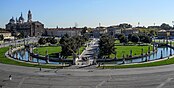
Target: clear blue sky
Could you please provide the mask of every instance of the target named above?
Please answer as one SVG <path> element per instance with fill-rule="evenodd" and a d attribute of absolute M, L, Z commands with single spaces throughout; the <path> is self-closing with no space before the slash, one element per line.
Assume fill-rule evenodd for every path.
<path fill-rule="evenodd" d="M 25 19 L 26 21 L 27 17 L 27 14 L 28 10 L 31 10 L 33 15 L 33 20 L 36 20 L 40 21 L 45 24 L 45 27 L 56 27 L 57 25 L 60 27 L 67 27 L 74 26 L 75 22 L 78 24 L 78 27 L 82 27 L 86 26 L 91 27 L 96 27 L 100 23 L 104 26 L 114 25 L 125 22 L 130 23 L 135 26 L 136 26 L 139 21 L 141 25 L 145 26 L 149 25 L 153 25 L 155 22 L 157 26 L 164 22 L 169 24 L 172 25 L 172 21 L 174 20 L 174 0 L 1 0 L 0 3 L 0 27 L 4 28 L 6 23 L 8 23 L 9 19 L 13 16 L 15 17 L 19 17 L 21 12 L 22 12 Z"/>

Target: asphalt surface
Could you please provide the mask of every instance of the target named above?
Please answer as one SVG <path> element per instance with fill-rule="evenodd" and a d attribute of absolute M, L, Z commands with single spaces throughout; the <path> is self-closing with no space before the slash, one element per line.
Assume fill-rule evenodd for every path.
<path fill-rule="evenodd" d="M 8 65 L 0 64 L 0 88 L 52 88 L 174 88 L 174 65 L 161 66 L 157 67 L 138 68 L 122 69 L 70 69 L 42 69 L 41 72 L 38 68 L 26 67 L 16 66 L 12 65 Z M 12 75 L 12 80 L 9 80 L 9 75 Z"/>

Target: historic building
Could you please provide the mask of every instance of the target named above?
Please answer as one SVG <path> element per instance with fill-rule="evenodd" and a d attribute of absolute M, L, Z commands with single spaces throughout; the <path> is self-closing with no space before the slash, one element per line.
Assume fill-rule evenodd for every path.
<path fill-rule="evenodd" d="M 121 34 L 121 28 L 117 26 L 109 26 L 111 27 L 107 27 L 108 33 L 108 34 L 113 36 L 116 37 L 120 34 Z"/>
<path fill-rule="evenodd" d="M 40 23 L 42 22 L 36 21 L 32 21 L 32 14 L 30 10 L 28 12 L 28 18 L 26 23 L 24 19 L 22 14 L 21 12 L 21 16 L 15 20 L 13 17 L 10 19 L 8 24 L 6 24 L 6 30 L 10 31 L 12 34 L 13 35 L 18 35 L 20 33 L 21 35 L 28 36 L 41 36 L 44 32 L 44 24 Z"/>
<path fill-rule="evenodd" d="M 72 27 L 74 28 L 45 28 L 45 34 L 43 35 L 48 36 L 52 36 L 61 37 L 66 34 L 68 34 L 70 36 L 81 35 L 82 28 L 78 28 Z"/>
<path fill-rule="evenodd" d="M 130 34 L 138 34 L 139 32 L 140 31 L 136 28 L 123 28 L 125 29 L 121 29 L 121 33 L 125 35 L 126 36 L 128 36 Z"/>
<path fill-rule="evenodd" d="M 11 40 L 15 39 L 13 38 L 15 37 L 11 35 L 11 32 L 7 31 L 4 29 L 0 29 L 0 35 L 3 35 L 4 39 Z"/>

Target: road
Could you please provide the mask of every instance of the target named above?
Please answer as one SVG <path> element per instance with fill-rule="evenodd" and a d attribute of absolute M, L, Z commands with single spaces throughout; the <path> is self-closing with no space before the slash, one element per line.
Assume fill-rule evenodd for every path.
<path fill-rule="evenodd" d="M 40 72 L 38 68 L 37 68 L 8 65 L 0 64 L 0 86 L 3 86 L 3 88 L 174 88 L 174 65 L 161 66 L 157 67 L 136 68 L 122 69 L 71 69 L 43 69 Z M 13 81 L 8 81 L 8 77 L 11 73 Z"/>

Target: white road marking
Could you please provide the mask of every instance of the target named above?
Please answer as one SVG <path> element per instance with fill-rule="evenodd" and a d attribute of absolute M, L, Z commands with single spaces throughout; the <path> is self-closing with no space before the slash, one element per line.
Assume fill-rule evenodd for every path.
<path fill-rule="evenodd" d="M 174 78 L 168 78 L 167 80 L 162 83 L 158 86 L 157 87 L 157 88 L 161 88 L 166 84 L 172 80 Z"/>
<path fill-rule="evenodd" d="M 101 86 L 106 82 L 110 81 L 112 79 L 111 75 L 109 75 L 109 79 L 107 80 L 105 80 L 101 82 L 97 85 L 96 84 L 96 88 L 100 87 Z"/>
<path fill-rule="evenodd" d="M 102 83 L 103 85 L 106 81 L 105 80 L 101 82 L 95 87 L 97 88 L 101 86 L 102 86 Z"/>
<path fill-rule="evenodd" d="M 26 78 L 25 76 L 24 79 L 23 77 L 19 84 L 17 88 L 21 88 L 21 87 L 23 83 Z"/>

